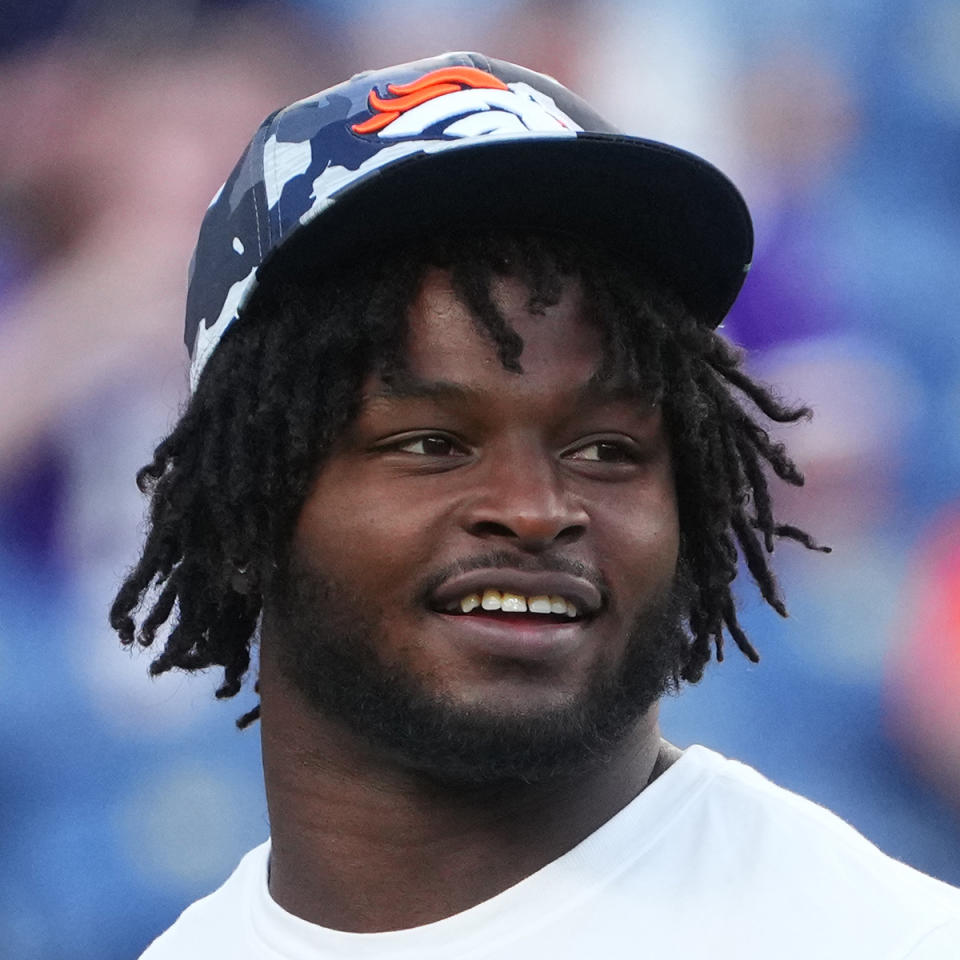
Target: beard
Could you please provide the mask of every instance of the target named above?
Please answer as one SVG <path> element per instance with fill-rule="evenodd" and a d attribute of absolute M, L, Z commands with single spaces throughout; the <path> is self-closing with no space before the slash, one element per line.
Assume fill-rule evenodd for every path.
<path fill-rule="evenodd" d="M 386 613 L 310 566 L 295 552 L 275 578 L 264 628 L 274 649 L 278 670 L 316 712 L 344 723 L 349 729 L 402 764 L 441 784 L 471 786 L 537 782 L 573 775 L 608 761 L 614 749 L 667 691 L 675 689 L 690 646 L 686 623 L 691 588 L 682 571 L 632 624 L 619 663 L 596 665 L 577 696 L 566 703 L 537 710 L 505 713 L 476 703 L 465 704 L 439 690 L 399 662 L 386 663 L 379 653 Z M 497 557 L 490 556 L 481 565 L 497 566 Z"/>

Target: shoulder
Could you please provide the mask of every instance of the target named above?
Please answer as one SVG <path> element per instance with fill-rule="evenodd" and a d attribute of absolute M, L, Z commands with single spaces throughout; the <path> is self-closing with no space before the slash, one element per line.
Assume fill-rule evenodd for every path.
<path fill-rule="evenodd" d="M 755 854 L 779 854 L 777 861 L 785 865 L 818 862 L 855 872 L 868 871 L 878 885 L 889 882 L 899 889 L 915 887 L 943 900 L 956 908 L 960 908 L 960 890 L 925 875 L 883 853 L 852 826 L 823 806 L 777 785 L 752 768 L 702 747 L 690 747 L 687 752 L 692 760 L 708 772 L 701 806 L 711 814 L 724 816 L 724 833 Z"/>
<path fill-rule="evenodd" d="M 141 956 L 141 960 L 208 960 L 213 957 L 231 955 L 238 960 L 243 956 L 243 944 L 249 941 L 245 929 L 250 913 L 250 904 L 266 874 L 270 846 L 268 841 L 246 854 L 229 878 L 217 890 L 189 906 L 166 932 L 155 940 Z"/>
<path fill-rule="evenodd" d="M 903 960 L 950 960 L 957 957 L 960 952 L 960 916 L 938 925 L 922 935 L 913 947 L 903 956 Z"/>
<path fill-rule="evenodd" d="M 885 946 L 880 956 L 920 958 L 959 955 L 960 891 L 887 856 L 846 822 L 820 805 L 776 785 L 751 768 L 701 747 L 690 747 L 682 760 L 701 769 L 703 788 L 689 807 L 685 828 L 701 838 L 698 852 L 713 864 L 706 868 L 714 883 L 734 884 L 739 897 L 752 901 L 751 909 L 779 915 L 787 927 L 791 918 L 815 918 L 826 942 L 839 942 L 851 936 Z M 952 952 L 932 952 L 943 937 L 952 939 Z"/>

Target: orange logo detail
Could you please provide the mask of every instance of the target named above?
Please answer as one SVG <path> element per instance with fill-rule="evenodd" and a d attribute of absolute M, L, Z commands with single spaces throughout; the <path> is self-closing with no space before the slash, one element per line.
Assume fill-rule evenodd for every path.
<path fill-rule="evenodd" d="M 433 71 L 408 84 L 387 84 L 388 98 L 382 98 L 372 89 L 367 102 L 374 116 L 365 121 L 352 125 L 351 129 L 358 134 L 373 133 L 383 129 L 403 113 L 431 99 L 468 88 L 508 90 L 507 85 L 491 74 L 473 67 L 450 67 Z"/>

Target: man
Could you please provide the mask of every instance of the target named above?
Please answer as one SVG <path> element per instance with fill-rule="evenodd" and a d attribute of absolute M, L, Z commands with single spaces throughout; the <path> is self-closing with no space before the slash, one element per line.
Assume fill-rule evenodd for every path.
<path fill-rule="evenodd" d="M 767 559 L 778 537 L 819 549 L 806 533 L 773 520 L 765 470 L 797 486 L 803 477 L 757 421 L 802 418 L 741 372 L 737 353 L 713 331 L 737 295 L 751 256 L 751 221 L 735 187 L 706 162 L 667 145 L 621 136 L 554 80 L 477 54 L 455 54 L 360 75 L 268 118 L 206 215 L 192 269 L 187 326 L 194 394 L 185 414 L 138 479 L 154 496 L 145 553 L 119 592 L 111 617 L 124 642 L 149 645 L 178 608 L 152 672 L 223 666 L 222 698 L 238 693 L 257 640 L 259 705 L 238 722 L 260 720 L 272 841 L 251 852 L 221 889 L 187 910 L 145 957 L 477 957 L 957 957 L 960 950 L 960 893 L 890 860 L 832 815 L 703 748 L 677 749 L 659 738 L 656 701 L 680 681 L 696 682 L 726 633 L 751 660 L 758 655 L 739 626 L 730 590 L 741 555 L 766 601 L 785 614 Z M 139 628 L 132 612 L 150 595 Z"/>

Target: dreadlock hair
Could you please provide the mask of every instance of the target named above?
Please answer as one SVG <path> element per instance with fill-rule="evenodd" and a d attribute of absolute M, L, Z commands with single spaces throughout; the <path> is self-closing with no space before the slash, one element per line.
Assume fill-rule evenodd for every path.
<path fill-rule="evenodd" d="M 741 370 L 741 354 L 632 263 L 594 243 L 554 235 L 494 234 L 443 237 L 388 256 L 375 277 L 359 266 L 333 276 L 279 276 L 261 285 L 214 352 L 181 419 L 136 478 L 141 490 L 152 495 L 149 528 L 141 557 L 120 588 L 109 616 L 123 644 L 151 647 L 162 624 L 173 622 L 149 673 L 223 667 L 219 699 L 236 695 L 247 672 L 264 595 L 287 548 L 313 478 L 339 435 L 357 411 L 362 383 L 372 371 L 388 378 L 402 372 L 407 310 L 429 266 L 447 269 L 480 334 L 493 342 L 504 368 L 521 374 L 522 339 L 505 321 L 492 296 L 491 282 L 502 275 L 520 278 L 529 288 L 528 307 L 534 314 L 559 301 L 565 283 L 575 276 L 582 286 L 584 306 L 601 332 L 605 352 L 600 376 L 621 376 L 661 403 L 671 443 L 679 514 L 681 563 L 690 579 L 689 642 L 678 679 L 698 682 L 713 649 L 722 661 L 725 630 L 751 662 L 759 659 L 738 621 L 731 589 L 741 555 L 764 600 L 783 617 L 787 614 L 768 560 L 777 538 L 786 538 L 823 551 L 804 531 L 774 521 L 767 479 L 769 471 L 790 485 L 802 485 L 803 477 L 785 451 L 758 422 L 757 413 L 783 424 L 810 416 L 808 408 L 788 406 Z M 259 716 L 258 706 L 236 721 L 242 728 Z M 134 617 L 148 596 L 151 602 L 138 627 Z"/>

